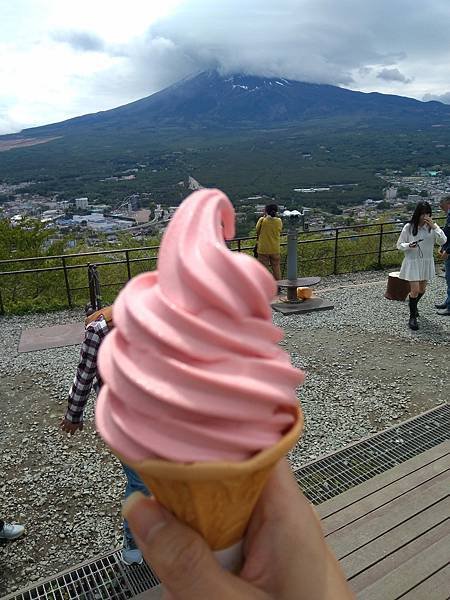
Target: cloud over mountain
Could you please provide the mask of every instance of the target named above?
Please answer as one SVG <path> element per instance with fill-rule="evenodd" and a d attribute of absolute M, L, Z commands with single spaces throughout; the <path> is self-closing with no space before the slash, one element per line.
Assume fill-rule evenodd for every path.
<path fill-rule="evenodd" d="M 409 83 L 413 80 L 411 78 L 407 78 L 404 74 L 402 74 L 398 68 L 391 68 L 393 69 L 384 68 L 377 74 L 377 78 L 386 80 L 387 81 L 396 81 L 405 83 Z"/>
<path fill-rule="evenodd" d="M 450 3 L 443 0 L 380 0 L 372 3 L 359 0 L 228 0 L 166 0 L 163 4 L 147 0 L 127 0 L 126 9 L 106 0 L 66 0 L 18 0 L 0 7 L 0 20 L 4 25 L 0 34 L 0 51 L 5 58 L 0 64 L 0 90 L 7 90 L 8 120 L 30 125 L 46 121 L 48 113 L 67 117 L 112 107 L 149 95 L 189 74 L 217 68 L 221 73 L 239 73 L 345 86 L 359 90 L 402 94 L 417 98 L 442 95 L 448 86 Z M 39 108 L 29 91 L 30 86 L 40 94 Z M 64 103 L 55 90 L 64 90 Z M 47 104 L 45 114 L 39 109 Z"/>
<path fill-rule="evenodd" d="M 262 76 L 280 76 L 308 82 L 342 85 L 362 89 L 372 88 L 387 92 L 394 83 L 409 84 L 418 79 L 431 82 L 435 65 L 450 59 L 450 49 L 447 42 L 447 31 L 450 24 L 450 4 L 435 0 L 425 3 L 414 0 L 381 0 L 372 4 L 355 0 L 343 0 L 337 3 L 329 0 L 279 0 L 276 4 L 271 0 L 229 0 L 212 3 L 207 0 L 185 0 L 172 14 L 154 23 L 143 37 L 128 44 L 124 51 L 129 60 L 125 73 L 130 82 L 145 81 L 156 89 L 194 71 L 217 68 L 224 73 L 241 72 Z M 433 56 L 440 56 L 439 60 L 430 61 L 427 71 L 420 69 L 422 63 Z M 433 39 L 424 40 L 423 33 L 433 29 Z"/>
<path fill-rule="evenodd" d="M 432 101 L 432 100 L 441 102 L 446 104 L 450 104 L 450 91 L 442 94 L 425 94 L 423 99 L 426 101 Z"/>
<path fill-rule="evenodd" d="M 69 44 L 73 49 L 81 51 L 104 51 L 105 47 L 104 41 L 98 36 L 92 33 L 85 31 L 72 31 L 57 31 L 52 34 L 52 36 L 55 41 Z"/>

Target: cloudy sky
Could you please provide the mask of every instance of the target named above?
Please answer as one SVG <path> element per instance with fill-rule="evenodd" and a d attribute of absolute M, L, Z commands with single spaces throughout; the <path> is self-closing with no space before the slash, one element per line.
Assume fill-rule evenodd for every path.
<path fill-rule="evenodd" d="M 0 0 L 0 133 L 10 133 L 30 126 L 55 122 L 78 115 L 107 109 L 144 97 L 190 74 L 209 68 L 219 68 L 223 73 L 236 72 L 268 76 L 280 76 L 310 82 L 335 84 L 357 90 L 399 94 L 420 99 L 438 99 L 450 103 L 450 0 L 248 0 Z"/>

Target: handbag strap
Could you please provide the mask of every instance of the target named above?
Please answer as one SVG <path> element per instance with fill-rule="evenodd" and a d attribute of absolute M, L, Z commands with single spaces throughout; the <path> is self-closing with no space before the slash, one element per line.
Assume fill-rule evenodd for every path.
<path fill-rule="evenodd" d="M 257 241 L 259 240 L 259 236 L 262 230 L 263 224 L 265 220 L 266 217 L 262 217 L 262 220 L 259 232 L 257 234 Z"/>

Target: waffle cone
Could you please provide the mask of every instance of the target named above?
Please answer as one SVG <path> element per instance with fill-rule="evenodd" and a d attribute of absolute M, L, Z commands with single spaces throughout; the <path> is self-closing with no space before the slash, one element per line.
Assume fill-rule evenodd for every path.
<path fill-rule="evenodd" d="M 243 538 L 251 514 L 270 473 L 275 465 L 295 444 L 303 428 L 303 415 L 299 408 L 296 421 L 291 430 L 284 435 L 277 444 L 260 452 L 249 460 L 238 462 L 212 462 L 178 463 L 168 461 L 151 459 L 139 462 L 132 462 L 119 458 L 137 472 L 159 502 L 182 521 L 200 533 L 205 539 L 213 550 L 220 550 L 231 546 Z"/>

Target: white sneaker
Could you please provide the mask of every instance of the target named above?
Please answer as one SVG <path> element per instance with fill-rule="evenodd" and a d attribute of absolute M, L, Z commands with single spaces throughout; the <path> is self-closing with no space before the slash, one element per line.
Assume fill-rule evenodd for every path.
<path fill-rule="evenodd" d="M 8 523 L 5 522 L 3 528 L 0 532 L 0 540 L 13 540 L 19 538 L 24 532 L 25 528 L 21 525 Z"/>
<path fill-rule="evenodd" d="M 125 539 L 123 548 L 120 557 L 123 563 L 128 566 L 133 565 L 139 565 L 143 563 L 143 556 L 141 552 L 137 547 L 134 540 L 129 540 Z"/>

